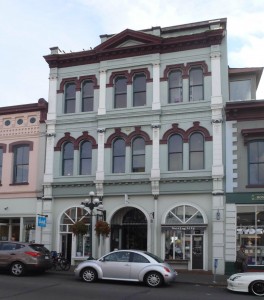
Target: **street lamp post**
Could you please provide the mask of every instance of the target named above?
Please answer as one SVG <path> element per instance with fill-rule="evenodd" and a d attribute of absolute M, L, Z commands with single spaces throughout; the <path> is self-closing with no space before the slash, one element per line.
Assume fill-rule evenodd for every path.
<path fill-rule="evenodd" d="M 97 215 L 97 213 L 95 214 L 93 214 L 94 208 L 97 208 L 97 210 L 104 212 L 103 210 L 103 206 L 102 202 L 100 202 L 99 198 L 95 197 L 95 194 L 92 190 L 89 194 L 89 199 L 85 199 L 85 201 L 80 204 L 84 207 L 85 207 L 89 208 L 90 212 L 90 225 L 89 229 L 90 237 L 90 251 L 89 256 L 92 257 L 93 257 L 92 252 L 92 238 L 93 232 L 92 228 L 93 222 L 93 216 Z"/>

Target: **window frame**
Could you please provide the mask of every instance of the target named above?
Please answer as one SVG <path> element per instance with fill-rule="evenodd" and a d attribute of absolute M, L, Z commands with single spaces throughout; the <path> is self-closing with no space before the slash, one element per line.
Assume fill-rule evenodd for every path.
<path fill-rule="evenodd" d="M 168 171 L 179 171 L 183 170 L 183 139 L 181 135 L 179 134 L 171 134 L 168 140 Z M 170 147 L 172 140 L 175 137 L 179 137 L 181 140 L 181 146 L 180 144 L 181 151 L 170 151 Z M 181 168 L 177 168 L 173 169 L 172 166 L 172 157 L 170 157 L 176 154 L 177 157 L 179 153 L 180 155 L 181 153 Z M 176 148 L 178 148 L 177 146 L 176 144 Z M 176 141 L 175 141 L 176 143 L 178 142 Z"/>
<path fill-rule="evenodd" d="M 194 132 L 190 135 L 189 140 L 189 170 L 201 170 L 205 168 L 205 140 L 204 135 L 200 132 Z M 194 136 L 199 134 L 201 136 L 202 140 L 202 149 L 193 149 L 192 142 L 193 144 L 192 139 L 194 139 Z M 203 167 L 198 168 L 194 168 L 193 165 L 193 160 L 195 160 L 195 156 L 194 158 L 193 156 L 198 153 L 201 153 L 202 155 L 202 164 L 199 165 Z M 193 146 L 196 147 L 196 145 Z M 199 161 L 201 161 L 200 159 Z"/>
<path fill-rule="evenodd" d="M 73 143 L 68 141 L 63 144 L 62 153 L 62 176 L 73 176 L 74 164 L 74 147 Z M 71 145 L 72 147 L 72 155 L 68 158 L 65 157 L 66 146 L 68 145 Z M 65 167 L 66 162 L 71 162 L 69 161 L 73 162 L 71 164 L 71 168 L 70 172 L 72 173 L 65 174 L 66 170 L 66 165 Z"/>
<path fill-rule="evenodd" d="M 0 186 L 2 182 L 2 177 L 3 163 L 3 157 L 4 151 L 3 147 L 0 147 Z"/>
<path fill-rule="evenodd" d="M 168 102 L 171 103 L 179 103 L 183 102 L 183 86 L 182 71 L 178 69 L 174 69 L 169 72 L 168 79 Z M 175 87 L 172 83 L 174 82 L 172 76 L 176 73 L 180 73 L 180 83 L 181 84 L 177 85 L 177 81 L 176 80 Z M 177 91 L 180 91 L 180 96 L 179 101 L 172 101 L 172 91 L 176 91 L 175 95 L 176 94 L 177 96 Z"/>
<path fill-rule="evenodd" d="M 126 76 L 123 75 L 119 75 L 115 77 L 114 82 L 114 108 L 116 109 L 123 108 L 127 108 L 127 88 L 128 81 Z M 122 88 L 124 88 L 121 84 L 120 86 L 116 83 L 120 80 L 124 80 L 126 83 L 126 88 L 124 89 Z M 118 104 L 117 97 L 122 96 L 125 98 L 123 99 L 121 99 L 120 103 L 122 103 L 122 105 Z"/>
<path fill-rule="evenodd" d="M 133 107 L 145 106 L 146 105 L 147 87 L 147 79 L 145 74 L 143 73 L 138 73 L 133 76 Z M 142 82 L 139 81 L 142 80 Z M 144 83 L 143 81 L 144 79 Z"/>
<path fill-rule="evenodd" d="M 124 139 L 122 138 L 117 138 L 113 141 L 112 146 L 112 173 L 125 173 L 125 169 L 126 163 L 125 165 L 126 159 L 126 144 Z M 121 154 L 116 154 L 115 144 L 116 146 L 118 142 L 123 141 L 123 143 L 122 147 L 124 147 L 121 152 L 124 152 Z M 115 165 L 119 163 L 119 159 L 121 159 L 123 163 L 122 168 L 122 170 L 118 172 L 115 170 L 119 169 Z M 118 160 L 116 163 L 116 159 L 118 158 Z M 120 152 L 119 150 L 118 152 Z"/>
<path fill-rule="evenodd" d="M 200 101 L 204 100 L 204 79 L 203 68 L 201 67 L 192 67 L 189 72 L 189 102 L 193 102 Z M 193 73 L 199 70 L 201 73 L 201 78 L 199 78 L 199 81 L 201 82 L 195 83 L 197 82 L 192 83 L 193 79 L 194 79 L 193 76 L 194 76 Z M 197 97 L 194 97 L 195 91 L 199 88 L 201 88 L 202 92 L 202 99 L 197 99 Z M 198 95 L 200 94 L 199 92 Z"/>
<path fill-rule="evenodd" d="M 146 144 L 144 138 L 140 136 L 136 137 L 135 137 L 132 142 L 132 163 L 131 167 L 132 173 L 134 173 L 145 172 L 146 170 L 146 160 L 145 162 L 146 154 Z M 142 146 L 142 149 L 135 149 L 135 144 L 137 140 L 142 140 L 144 143 L 144 150 Z M 135 159 L 142 157 L 142 161 L 144 161 L 144 167 L 143 165 L 139 167 L 135 167 Z M 135 153 L 135 150 L 140 151 L 138 152 L 140 153 Z M 142 152 L 141 154 L 140 152 L 141 150 Z"/>
<path fill-rule="evenodd" d="M 66 114 L 75 113 L 76 107 L 75 109 L 76 103 L 76 83 L 74 82 L 68 82 L 65 84 L 64 95 L 64 113 Z M 73 94 L 75 94 L 71 96 L 71 92 L 69 96 L 68 94 L 68 90 L 73 86 L 74 86 L 74 89 Z M 72 103 L 74 104 L 70 105 L 72 101 Z M 73 108 L 72 110 L 70 109 L 71 107 Z"/>
<path fill-rule="evenodd" d="M 79 171 L 79 175 L 91 175 L 92 171 L 92 143 L 89 141 L 83 141 L 80 146 L 80 158 Z M 90 145 L 88 151 L 87 155 L 84 155 L 84 148 L 85 144 Z M 87 171 L 89 172 L 83 172 L 85 166 L 84 162 L 87 161 L 88 161 L 88 163 L 89 169 Z"/>
<path fill-rule="evenodd" d="M 264 149 L 264 140 L 262 139 L 258 139 L 254 140 L 248 141 L 247 147 L 248 163 L 248 185 L 251 186 L 264 186 L 264 177 L 262 174 L 263 180 L 261 180 L 261 175 L 262 173 L 260 169 L 262 169 L 260 167 L 264 168 L 264 150 L 262 153 L 260 149 L 259 151 L 260 145 L 261 144 L 263 144 L 262 147 Z M 251 159 L 253 149 L 251 149 L 253 146 L 253 144 L 257 144 L 257 160 L 253 162 Z M 252 180 L 251 180 L 253 176 L 251 173 L 254 171 L 251 167 L 253 165 L 254 165 L 257 167 L 257 171 L 258 175 L 257 174 L 256 182 L 252 182 Z M 261 157 L 263 156 L 263 161 L 261 161 Z"/>
<path fill-rule="evenodd" d="M 94 110 L 94 84 L 92 80 L 85 80 L 82 84 L 82 112 L 90 112 Z M 88 94 L 86 95 L 84 95 L 85 89 L 85 85 L 86 85 L 88 84 L 91 86 L 88 89 Z M 88 109 L 85 109 L 85 108 L 87 105 Z M 91 92 L 90 90 L 91 87 Z"/>
<path fill-rule="evenodd" d="M 18 144 L 13 147 L 13 158 L 14 156 L 13 163 L 13 184 L 24 184 L 28 183 L 29 177 L 29 173 L 30 145 L 28 144 Z M 17 161 L 21 159 L 18 157 L 19 153 L 17 152 L 21 149 L 23 150 L 21 161 Z M 18 173 L 21 173 L 17 170 L 20 169 L 22 170 L 22 178 L 20 181 L 18 178 L 19 174 L 18 176 Z M 25 152 L 26 150 L 26 154 Z"/>

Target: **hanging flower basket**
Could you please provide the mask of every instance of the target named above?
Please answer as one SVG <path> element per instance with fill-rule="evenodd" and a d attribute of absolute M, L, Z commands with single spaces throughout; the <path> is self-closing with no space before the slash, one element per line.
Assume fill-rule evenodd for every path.
<path fill-rule="evenodd" d="M 97 223 L 95 225 L 95 230 L 97 235 L 100 236 L 98 235 L 103 235 L 107 237 L 108 237 L 111 230 L 109 224 L 105 221 L 97 221 Z"/>
<path fill-rule="evenodd" d="M 77 221 L 77 222 L 73 224 L 72 229 L 73 234 L 76 235 L 83 235 L 87 234 L 88 229 L 87 225 L 83 222 L 81 221 Z"/>

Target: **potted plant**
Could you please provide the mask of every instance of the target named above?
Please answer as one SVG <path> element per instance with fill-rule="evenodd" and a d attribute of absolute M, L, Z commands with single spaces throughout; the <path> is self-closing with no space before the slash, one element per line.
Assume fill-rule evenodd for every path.
<path fill-rule="evenodd" d="M 100 221 L 102 220 L 98 221 L 97 222 L 95 225 L 95 229 L 96 233 L 99 237 L 99 235 L 103 235 L 107 237 L 108 237 L 111 230 L 109 224 L 105 221 Z"/>
<path fill-rule="evenodd" d="M 88 229 L 87 225 L 83 222 L 82 221 L 78 221 L 72 225 L 72 231 L 74 235 L 83 235 L 87 234 Z"/>

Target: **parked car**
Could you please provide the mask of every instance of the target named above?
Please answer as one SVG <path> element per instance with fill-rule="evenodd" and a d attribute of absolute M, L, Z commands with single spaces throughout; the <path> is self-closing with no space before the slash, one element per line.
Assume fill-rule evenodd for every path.
<path fill-rule="evenodd" d="M 52 262 L 50 252 L 43 244 L 26 243 L 13 241 L 0 241 L 0 268 L 8 270 L 12 275 L 16 276 L 20 276 L 24 275 L 28 271 L 33 270 L 44 271 L 52 267 Z"/>
<path fill-rule="evenodd" d="M 175 281 L 177 273 L 169 264 L 165 263 L 162 259 L 151 253 L 145 251 L 135 250 L 116 250 L 105 255 L 99 259 L 95 260 L 87 260 L 79 264 L 74 270 L 76 278 L 80 278 L 84 281 L 90 283 L 100 279 L 116 280 L 127 281 L 143 282 L 150 287 L 156 287 Z"/>
<path fill-rule="evenodd" d="M 244 273 L 237 273 L 230 276 L 227 280 L 227 289 L 232 290 L 230 291 L 242 292 L 251 293 L 257 296 L 264 296 L 264 273 L 262 272 L 246 272 Z"/>

